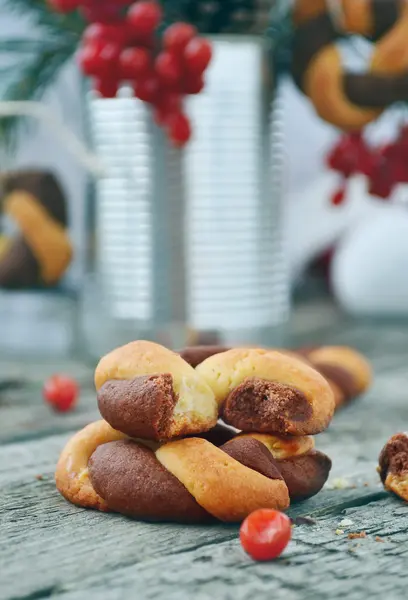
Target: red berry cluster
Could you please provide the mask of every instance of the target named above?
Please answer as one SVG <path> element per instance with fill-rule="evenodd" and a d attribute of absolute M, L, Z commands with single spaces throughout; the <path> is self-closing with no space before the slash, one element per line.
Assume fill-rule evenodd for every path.
<path fill-rule="evenodd" d="M 408 183 L 408 126 L 403 126 L 396 140 L 384 146 L 376 148 L 368 145 L 361 132 L 344 135 L 329 153 L 327 160 L 329 168 L 340 173 L 342 177 L 342 183 L 332 196 L 331 203 L 336 206 L 343 204 L 346 198 L 346 187 L 347 181 L 352 175 L 361 174 L 368 178 L 368 194 L 384 199 L 389 199 L 397 185 L 401 183 Z"/>
<path fill-rule="evenodd" d="M 54 9 L 61 12 L 69 12 L 77 9 L 81 11 L 89 23 L 84 33 L 79 54 L 79 64 L 84 74 L 93 78 L 95 89 L 105 98 L 115 98 L 120 85 L 125 82 L 131 85 L 137 98 L 151 105 L 156 123 L 166 130 L 171 141 L 178 146 L 184 145 L 191 138 L 191 124 L 182 104 L 186 95 L 199 94 L 204 87 L 204 74 L 212 58 L 212 48 L 208 41 L 198 36 L 197 28 L 187 23 L 176 23 L 167 28 L 158 45 L 157 32 L 163 17 L 161 5 L 155 0 L 83 0 L 48 0 Z"/>

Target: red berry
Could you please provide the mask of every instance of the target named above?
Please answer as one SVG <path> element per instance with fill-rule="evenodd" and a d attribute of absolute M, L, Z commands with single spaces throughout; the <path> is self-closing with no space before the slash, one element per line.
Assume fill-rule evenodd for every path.
<path fill-rule="evenodd" d="M 86 43 L 80 51 L 78 58 L 80 67 L 85 75 L 100 77 L 116 73 L 120 54 L 120 46 L 112 43 L 101 40 L 95 40 L 92 42 Z"/>
<path fill-rule="evenodd" d="M 165 49 L 177 55 L 183 55 L 185 48 L 190 41 L 197 36 L 198 31 L 193 25 L 186 23 L 180 22 L 172 25 L 167 28 L 163 36 L 163 44 Z"/>
<path fill-rule="evenodd" d="M 163 126 L 169 124 L 174 117 L 181 111 L 181 97 L 179 94 L 169 91 L 164 91 L 157 100 L 155 108 L 153 115 L 155 120 L 158 125 Z"/>
<path fill-rule="evenodd" d="M 176 56 L 168 52 L 161 52 L 157 57 L 155 64 L 155 70 L 158 77 L 161 82 L 165 85 L 171 86 L 175 85 L 180 82 L 183 74 L 181 65 L 179 61 Z"/>
<path fill-rule="evenodd" d="M 344 187 L 341 187 L 333 194 L 331 200 L 331 204 L 334 206 L 338 206 L 344 203 L 346 194 L 346 191 Z"/>
<path fill-rule="evenodd" d="M 143 1 L 136 2 L 130 7 L 127 16 L 128 23 L 134 28 L 136 34 L 147 35 L 145 34 L 150 34 L 156 30 L 162 18 L 162 10 L 160 4 L 152 0 L 141 0 Z"/>
<path fill-rule="evenodd" d="M 135 95 L 136 97 L 145 102 L 153 104 L 157 101 L 159 93 L 160 87 L 158 79 L 154 74 L 136 81 L 134 89 Z"/>
<path fill-rule="evenodd" d="M 46 402 L 48 402 L 57 412 L 67 412 L 73 409 L 77 402 L 79 394 L 79 386 L 75 380 L 65 375 L 54 375 L 46 381 L 43 387 L 43 396 Z"/>
<path fill-rule="evenodd" d="M 244 521 L 240 528 L 240 538 L 241 544 L 244 549 L 254 560 L 261 561 L 266 561 L 274 559 L 280 556 L 288 544 L 291 538 L 292 529 L 290 520 L 285 514 L 275 510 L 267 509 L 259 509 L 250 514 Z"/>
<path fill-rule="evenodd" d="M 47 0 L 52 9 L 58 12 L 65 13 L 71 12 L 75 10 L 80 6 L 81 0 Z"/>
<path fill-rule="evenodd" d="M 190 73 L 201 74 L 207 69 L 212 57 L 212 49 L 210 43 L 206 40 L 202 38 L 193 38 L 187 45 L 184 52 L 184 57 L 186 68 Z"/>
<path fill-rule="evenodd" d="M 169 114 L 174 114 L 180 112 L 181 108 L 181 95 L 177 93 L 171 91 L 165 90 L 160 95 L 157 101 L 157 107 L 158 107 L 164 110 Z"/>
<path fill-rule="evenodd" d="M 121 46 L 125 45 L 127 33 L 126 28 L 119 24 L 110 25 L 101 23 L 93 23 L 86 28 L 82 37 L 82 42 L 86 44 L 95 40 L 101 40 L 115 43 Z"/>
<path fill-rule="evenodd" d="M 117 94 L 119 87 L 118 81 L 114 79 L 102 79 L 96 81 L 94 85 L 94 89 L 104 98 L 115 98 Z"/>
<path fill-rule="evenodd" d="M 119 63 L 120 65 L 120 75 L 123 80 L 136 80 L 149 74 L 151 67 L 151 60 L 149 52 L 144 48 L 127 48 L 121 52 Z"/>
<path fill-rule="evenodd" d="M 119 10 L 120 8 L 117 4 L 108 2 L 106 3 L 101 3 L 100 0 L 96 0 L 91 2 L 89 2 L 85 5 L 81 1 L 81 12 L 84 18 L 90 23 L 101 23 L 111 25 L 114 23 L 120 23 L 121 19 Z"/>
<path fill-rule="evenodd" d="M 169 127 L 169 136 L 174 145 L 179 147 L 183 146 L 190 140 L 191 134 L 191 127 L 190 122 L 187 116 L 180 112 L 176 113 L 170 118 L 168 123 Z"/>
<path fill-rule="evenodd" d="M 184 94 L 199 94 L 203 89 L 205 84 L 203 76 L 201 74 L 197 75 L 189 75 L 184 84 L 183 89 Z"/>

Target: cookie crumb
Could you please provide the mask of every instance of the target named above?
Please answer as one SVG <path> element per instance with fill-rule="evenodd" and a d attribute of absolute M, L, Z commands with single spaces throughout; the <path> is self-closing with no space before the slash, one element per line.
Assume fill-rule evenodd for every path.
<path fill-rule="evenodd" d="M 344 530 L 338 529 L 336 529 L 335 533 L 336 535 L 340 535 L 344 534 Z"/>
<path fill-rule="evenodd" d="M 339 490 L 346 489 L 351 489 L 357 487 L 345 478 L 334 478 L 327 486 L 328 489 L 335 489 Z"/>
<path fill-rule="evenodd" d="M 365 487 L 369 487 L 369 483 L 368 482 L 364 482 L 363 486 Z"/>
<path fill-rule="evenodd" d="M 385 543 L 385 540 L 378 536 L 376 536 L 375 539 L 376 543 L 377 542 Z"/>
<path fill-rule="evenodd" d="M 348 535 L 348 539 L 352 539 L 350 540 L 357 539 L 366 538 L 367 536 L 366 532 L 364 531 L 357 533 L 349 533 Z"/>
<path fill-rule="evenodd" d="M 351 519 L 349 519 L 345 518 L 339 523 L 339 527 L 349 527 L 355 524 L 354 523 Z"/>
<path fill-rule="evenodd" d="M 43 481 L 44 480 L 44 476 L 40 474 L 38 474 L 34 477 L 39 481 Z"/>

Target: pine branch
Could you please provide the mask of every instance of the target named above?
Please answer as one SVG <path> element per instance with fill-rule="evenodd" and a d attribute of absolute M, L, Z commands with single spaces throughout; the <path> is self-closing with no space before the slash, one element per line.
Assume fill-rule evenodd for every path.
<path fill-rule="evenodd" d="M 2 99 L 6 101 L 14 101 L 37 100 L 41 99 L 49 87 L 58 77 L 63 67 L 72 56 L 75 49 L 69 45 L 50 49 L 44 49 L 21 68 L 18 78 L 13 81 L 8 87 Z M 0 140 L 3 145 L 10 149 L 16 144 L 20 122 L 22 121 L 21 117 L 0 118 Z"/>
<path fill-rule="evenodd" d="M 10 82 L 2 95 L 2 100 L 15 101 L 40 100 L 51 84 L 57 79 L 62 68 L 75 52 L 85 26 L 84 21 L 77 12 L 69 15 L 62 15 L 50 9 L 46 0 L 3 0 L 3 4 L 11 12 L 29 18 L 33 26 L 33 31 L 29 39 L 12 38 L 8 39 L 0 39 L 0 53 L 6 54 L 11 60 L 18 59 L 18 67 L 14 66 L 14 76 L 10 77 L 11 67 L 7 73 L 7 78 L 1 75 L 2 81 Z M 19 123 L 26 120 L 20 117 L 0 118 L 0 142 L 7 147 L 13 146 L 16 142 Z"/>
<path fill-rule="evenodd" d="M 48 32 L 49 35 L 58 36 L 65 32 L 67 35 L 72 34 L 78 40 L 86 24 L 78 12 L 74 12 L 69 14 L 61 14 L 50 9 L 47 0 L 3 0 L 3 5 L 12 13 L 16 13 L 29 18 L 33 24 Z"/>

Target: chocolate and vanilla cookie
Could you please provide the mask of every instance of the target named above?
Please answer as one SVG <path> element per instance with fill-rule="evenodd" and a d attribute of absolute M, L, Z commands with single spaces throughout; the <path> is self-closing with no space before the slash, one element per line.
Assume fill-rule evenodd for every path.
<path fill-rule="evenodd" d="M 113 351 L 101 359 L 95 371 L 95 382 L 98 404 L 101 415 L 112 427 L 130 436 L 154 440 L 168 440 L 183 435 L 199 434 L 210 429 L 216 425 L 218 418 L 218 406 L 211 388 L 204 378 L 176 353 L 158 344 L 147 341 L 135 341 Z"/>
<path fill-rule="evenodd" d="M 197 366 L 196 370 L 211 387 L 219 404 L 221 417 L 228 424 L 244 432 L 302 435 L 316 434 L 326 429 L 332 418 L 335 404 L 332 389 L 322 375 L 299 359 L 276 351 L 238 348 L 212 356 Z"/>

